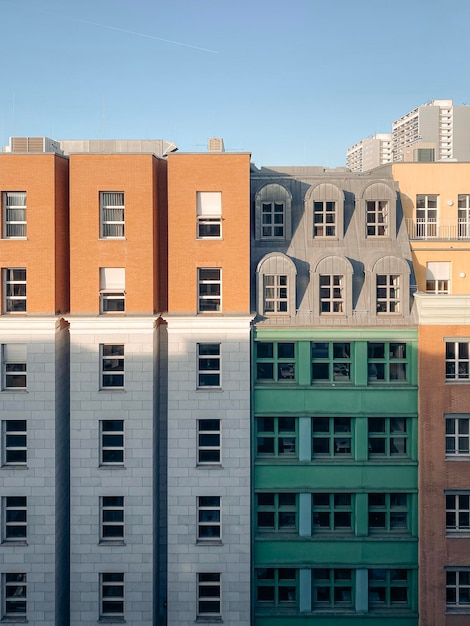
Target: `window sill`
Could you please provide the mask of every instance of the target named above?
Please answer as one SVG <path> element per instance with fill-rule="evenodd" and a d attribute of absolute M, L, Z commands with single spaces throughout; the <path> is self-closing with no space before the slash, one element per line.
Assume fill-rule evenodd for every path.
<path fill-rule="evenodd" d="M 27 617 L 22 617 L 18 616 L 12 617 L 3 617 L 1 620 L 2 623 L 28 623 L 28 621 Z"/>
<path fill-rule="evenodd" d="M 28 393 L 27 388 L 6 388 L 2 389 L 3 394 L 4 393 Z"/>
<path fill-rule="evenodd" d="M 25 464 L 16 464 L 12 463 L 10 464 L 5 464 L 1 466 L 2 471 L 3 470 L 8 470 L 8 469 L 17 471 L 18 470 L 27 470 L 29 469 L 27 465 Z"/>
<path fill-rule="evenodd" d="M 210 391 L 211 392 L 221 392 L 223 391 L 222 387 L 212 387 L 209 386 L 205 387 L 197 387 L 196 390 L 198 392 Z"/>
<path fill-rule="evenodd" d="M 110 393 L 108 392 L 116 393 L 125 393 L 126 391 L 124 387 L 104 387 L 106 388 L 100 388 L 99 391 L 100 392 Z"/>
<path fill-rule="evenodd" d="M 102 547 L 103 546 L 125 546 L 126 544 L 124 540 L 116 539 L 103 539 L 98 542 L 98 546 Z"/>
<path fill-rule="evenodd" d="M 201 616 L 196 618 L 195 623 L 223 623 L 223 620 L 221 616 L 219 617 L 216 616 L 212 617 L 207 617 Z"/>
<path fill-rule="evenodd" d="M 220 463 L 216 463 L 210 464 L 198 463 L 200 464 L 196 464 L 195 468 L 197 469 L 218 470 L 224 469 L 224 466 Z"/>
<path fill-rule="evenodd" d="M 446 534 L 445 535 L 446 539 L 466 539 L 470 538 L 470 529 L 466 529 L 461 531 L 457 530 L 446 530 Z"/>
<path fill-rule="evenodd" d="M 195 544 L 195 545 L 200 546 L 202 545 L 207 546 L 211 545 L 214 546 L 222 546 L 224 545 L 221 539 L 212 539 L 214 540 L 207 539 L 203 539 L 201 540 L 197 540 Z"/>
<path fill-rule="evenodd" d="M 468 379 L 446 379 L 445 382 L 446 385 L 451 385 L 455 384 L 456 385 L 460 385 L 469 384 L 470 382 L 470 378 L 466 378 Z"/>
<path fill-rule="evenodd" d="M 126 623 L 126 621 L 124 617 L 101 617 L 98 619 L 98 623 L 103 623 L 107 624 L 112 623 Z"/>
<path fill-rule="evenodd" d="M 110 470 L 126 470 L 126 467 L 122 464 L 100 464 L 97 469 Z"/>
<path fill-rule="evenodd" d="M 18 540 L 4 539 L 1 543 L 2 546 L 7 546 L 16 547 L 27 546 L 28 544 L 27 540 Z"/>

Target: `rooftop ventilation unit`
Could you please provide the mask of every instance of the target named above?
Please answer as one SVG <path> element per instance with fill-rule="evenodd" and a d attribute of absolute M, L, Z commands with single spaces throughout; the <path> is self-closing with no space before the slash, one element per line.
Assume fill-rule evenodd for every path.
<path fill-rule="evenodd" d="M 5 148 L 5 152 L 22 153 L 56 153 L 61 154 L 63 153 L 58 142 L 52 139 L 45 137 L 10 137 L 10 144 Z"/>
<path fill-rule="evenodd" d="M 208 152 L 215 153 L 221 153 L 225 152 L 223 139 L 221 138 L 209 138 L 208 141 Z"/>

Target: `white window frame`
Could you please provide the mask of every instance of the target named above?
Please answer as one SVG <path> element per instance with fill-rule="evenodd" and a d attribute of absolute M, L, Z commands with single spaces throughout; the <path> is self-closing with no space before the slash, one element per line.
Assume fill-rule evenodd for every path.
<path fill-rule="evenodd" d="M 3 543 L 24 544 L 27 542 L 27 496 L 6 496 L 2 499 L 3 527 L 3 535 L 2 539 Z"/>
<path fill-rule="evenodd" d="M 100 620 L 107 618 L 111 621 L 114 621 L 109 618 L 124 618 L 124 573 L 118 572 L 106 572 L 100 574 Z M 108 596 L 105 591 L 106 589 L 113 587 L 121 592 L 119 596 L 115 594 Z M 122 606 L 122 610 L 118 611 L 108 610 L 111 608 L 108 605 L 121 602 Z"/>
<path fill-rule="evenodd" d="M 446 369 L 445 378 L 447 382 L 470 382 L 470 340 L 462 340 L 458 339 L 454 340 L 445 339 L 445 355 Z M 452 344 L 453 346 L 453 357 L 450 353 Z"/>
<path fill-rule="evenodd" d="M 198 268 L 198 313 L 219 313 L 222 309 L 222 268 L 206 268 Z"/>
<path fill-rule="evenodd" d="M 197 239 L 222 239 L 222 192 L 218 191 L 198 191 L 196 200 L 197 206 Z"/>
<path fill-rule="evenodd" d="M 100 378 L 102 390 L 124 389 L 125 365 L 125 351 L 124 344 L 100 344 Z M 111 381 L 116 378 L 116 385 Z"/>
<path fill-rule="evenodd" d="M 319 296 L 320 306 L 320 315 L 345 315 L 346 310 L 345 295 L 345 276 L 341 274 L 320 274 L 319 279 L 319 286 L 320 292 Z M 329 310 L 323 310 L 324 306 L 328 306 Z"/>
<path fill-rule="evenodd" d="M 368 238 L 381 237 L 389 237 L 389 217 L 390 213 L 388 200 L 366 200 L 366 222 L 367 236 Z"/>
<path fill-rule="evenodd" d="M 7 419 L 2 421 L 2 448 L 3 452 L 2 457 L 2 466 L 15 466 L 19 465 L 24 466 L 27 464 L 27 420 L 11 420 Z M 13 460 L 9 459 L 10 454 L 23 457 L 21 461 L 17 459 Z M 23 443 L 19 444 L 22 439 Z"/>
<path fill-rule="evenodd" d="M 100 420 L 100 465 L 105 466 L 123 466 L 124 462 L 124 420 L 116 419 L 118 420 L 110 419 L 108 420 Z M 114 461 L 105 460 L 105 454 L 109 452 L 117 452 L 122 456 L 122 460 Z M 121 429 L 111 430 L 105 425 L 109 422 L 121 422 Z M 107 438 L 111 437 L 121 437 L 122 445 L 113 445 L 108 442 Z"/>
<path fill-rule="evenodd" d="M 200 418 L 197 423 L 197 466 L 221 466 L 221 454 L 222 450 L 221 445 L 221 439 L 222 435 L 221 428 L 221 420 L 216 418 Z M 219 441 L 213 445 L 202 443 L 204 436 L 208 436 L 214 439 L 214 443 L 217 439 Z M 203 460 L 203 455 L 205 454 L 212 455 L 213 453 L 218 454 L 218 460 Z M 209 428 L 211 422 L 218 422 L 214 424 L 215 428 Z"/>
<path fill-rule="evenodd" d="M 125 312 L 125 268 L 118 268 L 100 267 L 100 314 L 120 314 Z"/>
<path fill-rule="evenodd" d="M 462 567 L 460 568 L 446 567 L 446 608 L 449 610 L 456 609 L 460 612 L 465 609 L 465 613 L 470 612 L 470 602 L 460 602 L 460 591 L 465 590 L 466 597 L 468 597 L 470 593 L 470 569 Z M 454 590 L 455 596 L 455 602 L 448 602 L 448 595 L 450 590 Z M 468 581 L 467 583 L 460 583 L 461 574 L 464 574 Z M 449 581 L 449 574 L 455 574 L 455 583 Z"/>
<path fill-rule="evenodd" d="M 222 532 L 222 509 L 220 496 L 197 496 L 197 542 L 221 542 Z"/>
<path fill-rule="evenodd" d="M 4 391 L 24 391 L 27 387 L 27 344 L 16 344 L 10 343 L 2 345 L 2 387 Z M 19 384 L 15 384 L 16 380 Z"/>
<path fill-rule="evenodd" d="M 27 573 L 6 573 L 2 574 L 3 592 L 3 603 L 2 618 L 6 621 L 26 621 L 27 607 Z M 21 605 L 21 611 L 16 608 L 10 611 L 10 607 L 15 606 L 17 607 Z"/>
<path fill-rule="evenodd" d="M 217 389 L 221 388 L 222 373 L 221 368 L 221 343 L 206 342 L 208 343 L 197 343 L 197 389 Z M 215 384 L 205 384 L 202 377 L 211 377 L 211 382 Z M 218 361 L 218 367 L 216 367 L 216 361 Z M 210 351 L 213 347 L 215 351 Z M 205 365 L 204 361 L 208 361 Z"/>
<path fill-rule="evenodd" d="M 450 262 L 428 262 L 426 265 L 426 293 L 443 294 L 450 294 Z"/>
<path fill-rule="evenodd" d="M 124 543 L 124 496 L 102 496 L 100 499 L 100 543 Z M 113 529 L 118 530 L 117 534 L 113 534 Z"/>
<path fill-rule="evenodd" d="M 451 534 L 461 534 L 465 533 L 467 536 L 470 532 L 470 491 L 450 491 L 445 490 L 446 508 L 446 533 Z M 455 524 L 449 523 L 449 515 L 454 516 Z M 453 498 L 453 502 L 449 501 Z M 466 522 L 464 520 L 466 516 Z"/>
<path fill-rule="evenodd" d="M 27 226 L 26 217 L 26 191 L 5 191 L 3 194 L 3 239 L 26 239 L 26 230 Z"/>
<path fill-rule="evenodd" d="M 27 308 L 27 275 L 26 268 L 3 268 L 3 312 L 6 314 L 21 314 L 26 312 Z"/>
<path fill-rule="evenodd" d="M 263 274 L 263 313 L 266 315 L 289 314 L 289 276 L 286 274 Z"/>
<path fill-rule="evenodd" d="M 438 234 L 438 222 L 439 196 L 436 194 L 417 194 L 416 199 L 416 233 L 418 239 L 423 239 L 436 238 Z"/>
<path fill-rule="evenodd" d="M 445 449 L 447 458 L 462 457 L 468 458 L 470 455 L 470 414 L 444 414 L 445 422 L 445 436 L 446 444 Z M 449 423 L 454 425 L 451 429 L 448 428 Z"/>
<path fill-rule="evenodd" d="M 222 594 L 222 587 L 221 574 L 213 572 L 201 572 L 197 574 L 197 617 L 200 621 L 206 618 L 221 618 Z M 209 607 L 203 607 L 205 603 L 209 603 L 212 605 L 218 605 L 218 609 L 216 606 L 210 607 L 216 610 L 204 610 Z M 213 593 L 209 595 L 205 590 L 203 593 L 203 589 L 206 590 L 212 589 Z"/>
<path fill-rule="evenodd" d="M 286 238 L 286 203 L 283 201 L 273 201 L 265 200 L 261 202 L 261 239 L 282 240 Z"/>
<path fill-rule="evenodd" d="M 105 239 L 125 239 L 125 195 L 123 191 L 100 191 L 100 238 Z"/>
<path fill-rule="evenodd" d="M 402 278 L 400 274 L 378 274 L 376 276 L 376 297 L 377 315 L 398 315 L 402 314 L 401 288 Z M 378 283 L 382 280 L 382 284 Z"/>
<path fill-rule="evenodd" d="M 470 194 L 458 194 L 458 239 L 466 239 L 470 238 Z"/>

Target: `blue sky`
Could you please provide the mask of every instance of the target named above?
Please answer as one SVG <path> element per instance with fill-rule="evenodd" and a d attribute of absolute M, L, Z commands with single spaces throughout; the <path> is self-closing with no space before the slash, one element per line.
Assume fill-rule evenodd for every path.
<path fill-rule="evenodd" d="M 468 25 L 470 21 L 470 1 L 455 0 L 277 0 L 0 0 L 1 45 L 0 142 L 5 146 L 12 135 L 48 136 L 57 139 L 114 138 L 165 139 L 175 142 L 181 151 L 205 151 L 208 137 L 223 137 L 227 151 L 250 151 L 255 165 L 344 165 L 347 146 L 376 132 L 390 132 L 392 121 L 418 105 L 433 99 L 453 99 L 455 104 L 470 103 Z"/>

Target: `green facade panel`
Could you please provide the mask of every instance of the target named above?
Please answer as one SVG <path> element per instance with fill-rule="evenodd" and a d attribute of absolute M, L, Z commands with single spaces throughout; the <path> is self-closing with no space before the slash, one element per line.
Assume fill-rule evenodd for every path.
<path fill-rule="evenodd" d="M 357 614 L 344 615 L 334 614 L 325 616 L 314 614 L 298 615 L 300 614 L 284 615 L 273 615 L 265 616 L 255 615 L 255 620 L 256 626 L 418 626 L 418 615 L 410 615 L 396 614 L 397 615 Z"/>

